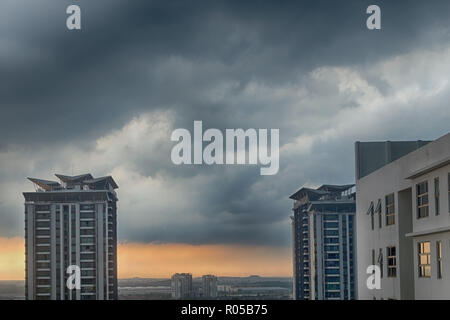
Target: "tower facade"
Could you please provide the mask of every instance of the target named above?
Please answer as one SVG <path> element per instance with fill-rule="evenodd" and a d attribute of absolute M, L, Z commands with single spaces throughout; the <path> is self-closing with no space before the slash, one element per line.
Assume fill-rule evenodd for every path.
<path fill-rule="evenodd" d="M 293 243 L 293 298 L 297 300 L 342 300 L 355 299 L 355 273 L 356 260 L 354 254 L 354 246 L 355 238 L 354 234 L 355 198 L 354 185 L 324 185 L 317 189 L 302 188 L 290 197 L 294 202 L 292 221 Z"/>
<path fill-rule="evenodd" d="M 191 298 L 192 296 L 192 274 L 188 273 L 177 273 L 172 276 L 171 280 L 172 294 L 172 298 L 175 299 L 184 299 Z"/>
<path fill-rule="evenodd" d="M 217 296 L 217 277 L 213 275 L 203 275 L 202 277 L 202 281 L 203 297 L 206 298 L 216 298 Z"/>
<path fill-rule="evenodd" d="M 56 174 L 60 182 L 32 178 L 28 178 L 35 186 L 36 191 L 23 193 L 25 200 L 25 236 L 26 278 L 25 291 L 26 299 L 33 300 L 97 300 L 118 299 L 117 272 L 117 195 L 115 191 L 118 187 L 114 180 L 111 176 L 95 178 L 90 174 L 71 176 Z M 72 288 L 67 282 L 75 276 L 80 279 L 79 286 Z"/>

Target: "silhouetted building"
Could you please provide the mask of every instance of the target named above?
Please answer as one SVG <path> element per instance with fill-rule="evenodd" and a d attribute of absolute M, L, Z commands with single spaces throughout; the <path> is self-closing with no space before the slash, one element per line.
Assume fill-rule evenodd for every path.
<path fill-rule="evenodd" d="M 117 196 L 115 191 L 118 187 L 111 176 L 95 178 L 90 174 L 71 176 L 56 174 L 60 182 L 31 178 L 27 178 L 35 184 L 36 192 L 25 192 L 25 237 L 26 267 L 26 285 L 25 294 L 27 299 L 80 300 L 109 299 L 117 299 L 118 295 L 117 276 Z M 69 290 L 66 284 L 68 278 L 72 275 L 67 273 L 67 268 L 74 265 L 79 266 L 81 273 L 81 289 Z"/>
<path fill-rule="evenodd" d="M 355 299 L 355 268 L 354 245 L 354 230 L 355 200 L 354 185 L 324 185 L 317 189 L 302 188 L 289 197 L 295 200 L 292 219 L 293 249 L 293 298 L 310 300 Z"/>

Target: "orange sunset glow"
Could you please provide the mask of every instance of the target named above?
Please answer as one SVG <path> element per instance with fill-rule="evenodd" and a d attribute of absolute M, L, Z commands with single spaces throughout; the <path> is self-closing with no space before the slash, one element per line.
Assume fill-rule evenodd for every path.
<path fill-rule="evenodd" d="M 0 237 L 0 280 L 23 280 L 25 277 L 25 250 L 24 246 L 25 242 L 24 239 L 19 237 L 9 238 Z"/>
<path fill-rule="evenodd" d="M 167 277 L 176 272 L 189 272 L 196 276 L 208 273 L 225 276 L 247 276 L 253 274 L 264 276 L 291 276 L 292 272 L 291 257 L 291 252 L 288 248 L 280 247 L 248 246 L 214 245 L 159 244 L 119 244 L 118 255 L 119 278 L 138 277 Z"/>
<path fill-rule="evenodd" d="M 280 247 L 233 245 L 204 245 L 170 244 L 118 243 L 118 262 L 119 278 L 145 277 L 160 278 L 166 278 L 177 272 L 187 272 L 192 273 L 194 277 L 209 273 L 221 276 L 247 276 L 253 274 L 264 276 L 292 276 L 291 253 L 290 248 Z M 0 280 L 19 280 L 24 279 L 24 240 L 20 238 L 0 238 Z"/>

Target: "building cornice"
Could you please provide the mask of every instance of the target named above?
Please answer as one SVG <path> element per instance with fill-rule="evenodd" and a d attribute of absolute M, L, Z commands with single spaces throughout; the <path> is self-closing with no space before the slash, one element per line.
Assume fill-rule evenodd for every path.
<path fill-rule="evenodd" d="M 419 237 L 421 236 L 433 234 L 445 232 L 449 232 L 450 230 L 450 226 L 446 226 L 448 227 L 442 227 L 429 229 L 421 231 L 414 232 L 408 233 L 404 236 L 409 237 Z"/>
<path fill-rule="evenodd" d="M 448 157 L 443 159 L 425 167 L 412 173 L 411 175 L 406 178 L 407 179 L 411 179 L 409 180 L 415 179 L 426 174 L 442 167 L 446 165 L 450 164 L 450 156 Z"/>

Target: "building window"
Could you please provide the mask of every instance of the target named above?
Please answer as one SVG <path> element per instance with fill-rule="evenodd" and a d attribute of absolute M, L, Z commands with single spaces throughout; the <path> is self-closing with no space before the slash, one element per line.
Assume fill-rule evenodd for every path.
<path fill-rule="evenodd" d="M 394 246 L 389 246 L 391 247 L 387 247 L 387 276 L 390 277 L 396 277 L 396 272 L 397 268 L 396 261 L 396 247 Z"/>
<path fill-rule="evenodd" d="M 431 251 L 430 244 L 429 240 L 424 242 L 419 242 L 418 245 L 418 261 L 419 263 L 418 268 L 418 272 L 419 270 L 418 276 L 421 277 L 429 278 L 431 275 Z"/>
<path fill-rule="evenodd" d="M 370 215 L 371 223 L 371 229 L 374 230 L 374 206 L 373 202 L 371 202 L 369 208 L 367 212 L 368 215 Z"/>
<path fill-rule="evenodd" d="M 449 209 L 449 213 L 450 211 L 450 173 L 448 173 L 448 197 L 449 207 L 448 205 Z"/>
<path fill-rule="evenodd" d="M 374 230 L 374 213 L 372 208 L 371 217 L 371 229 Z"/>
<path fill-rule="evenodd" d="M 380 277 L 383 278 L 383 251 L 381 248 L 379 249 L 378 262 L 380 270 Z"/>
<path fill-rule="evenodd" d="M 395 223 L 395 202 L 394 193 L 390 194 L 385 197 L 386 219 L 386 225 L 394 225 Z"/>
<path fill-rule="evenodd" d="M 434 179 L 434 185 L 435 203 L 435 214 L 438 215 L 440 214 L 440 202 L 439 200 L 440 196 L 439 181 L 439 177 L 438 177 Z"/>
<path fill-rule="evenodd" d="M 436 243 L 436 247 L 437 265 L 437 278 L 440 279 L 442 278 L 442 243 L 441 241 L 437 241 Z"/>
<path fill-rule="evenodd" d="M 379 228 L 382 228 L 382 208 L 381 199 L 379 199 L 377 203 L 377 206 L 375 211 L 378 215 L 378 220 Z"/>
<path fill-rule="evenodd" d="M 418 219 L 426 217 L 428 217 L 429 213 L 428 188 L 428 183 L 429 182 L 425 181 L 416 186 L 417 191 L 417 217 Z"/>

